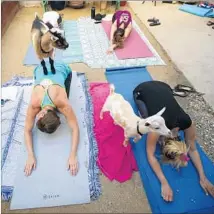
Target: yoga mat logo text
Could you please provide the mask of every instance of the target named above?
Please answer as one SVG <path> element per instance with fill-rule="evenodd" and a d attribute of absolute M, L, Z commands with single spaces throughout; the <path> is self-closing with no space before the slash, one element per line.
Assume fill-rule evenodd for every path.
<path fill-rule="evenodd" d="M 44 194 L 43 197 L 44 200 L 51 199 L 59 198 L 61 196 L 57 195 L 50 195 Z"/>

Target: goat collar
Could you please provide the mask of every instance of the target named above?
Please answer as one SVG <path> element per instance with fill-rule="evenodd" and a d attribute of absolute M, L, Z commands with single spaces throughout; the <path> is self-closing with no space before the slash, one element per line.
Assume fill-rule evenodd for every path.
<path fill-rule="evenodd" d="M 41 40 L 40 43 L 40 47 L 41 51 L 45 54 L 49 54 L 50 52 L 51 51 L 48 52 L 44 51 L 41 44 Z"/>
<path fill-rule="evenodd" d="M 143 135 L 139 130 L 139 121 L 137 121 L 137 131 L 140 136 L 144 136 Z"/>

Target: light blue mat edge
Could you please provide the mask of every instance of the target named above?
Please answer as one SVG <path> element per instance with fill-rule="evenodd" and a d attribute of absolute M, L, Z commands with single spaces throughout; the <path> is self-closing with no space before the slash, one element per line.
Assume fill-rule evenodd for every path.
<path fill-rule="evenodd" d="M 154 191 L 153 193 L 153 188 L 149 188 L 153 185 L 151 180 L 147 174 L 146 173 L 143 166 L 139 162 L 139 157 L 137 151 L 136 153 L 138 145 L 140 148 L 140 143 L 145 143 L 146 139 L 146 135 L 144 135 L 143 139 L 137 144 L 132 143 L 132 147 L 138 165 L 141 178 L 151 209 L 153 213 L 163 213 L 160 206 L 159 206 L 157 198 L 156 199 L 157 195 Z M 120 73 L 124 76 L 128 71 L 129 73 L 129 69 L 142 69 L 142 73 L 145 72 L 147 73 L 147 80 L 145 81 L 151 81 L 153 80 L 151 76 L 147 70 L 146 71 L 146 67 L 140 67 L 142 66 L 138 67 L 117 68 L 106 69 L 106 74 L 108 82 L 113 83 L 114 83 L 116 87 L 116 92 L 117 90 L 117 84 L 113 81 L 111 81 L 112 79 L 108 77 L 114 74 Z M 214 203 L 213 206 L 196 210 L 189 210 L 183 213 L 214 213 Z M 211 161 L 200 147 L 198 143 L 196 144 L 200 155 L 201 155 L 201 159 L 206 159 L 207 161 L 212 163 Z M 134 102 L 132 96 L 131 98 L 131 104 L 134 109 L 134 110 L 137 115 L 137 109 L 135 103 L 133 107 Z M 123 94 L 122 92 L 121 88 L 119 93 Z M 182 138 L 183 138 L 183 133 L 180 133 Z M 175 210 L 171 210 L 171 213 L 175 212 Z M 140 82 L 139 83 L 143 82 L 143 80 Z M 213 163 L 213 167 L 214 169 L 214 165 Z M 132 90 L 133 91 L 134 87 Z"/>
<path fill-rule="evenodd" d="M 88 129 L 89 143 L 90 141 L 89 150 L 89 167 L 88 169 L 89 181 L 90 197 L 92 201 L 97 200 L 101 194 L 101 185 L 99 177 L 99 169 L 96 162 L 98 154 L 98 149 L 96 139 L 93 130 L 94 123 L 93 116 L 93 106 L 91 98 L 89 91 L 89 87 L 88 82 L 84 73 L 78 73 L 78 77 L 79 77 L 85 93 L 86 99 L 86 108 L 89 113 L 90 117 L 86 121 Z M 14 76 L 11 80 L 3 84 L 2 87 L 15 86 L 29 86 L 33 84 L 22 84 L 21 81 L 24 80 L 32 80 L 31 76 L 28 78 L 20 76 Z M 7 201 L 11 199 L 13 191 L 13 186 L 1 186 L 1 192 L 2 200 Z M 8 141 L 6 146 L 5 153 L 2 158 L 2 167 L 4 164 L 5 160 L 6 160 L 10 145 L 10 142 Z M 11 130 L 12 133 L 15 130 Z M 18 113 L 18 109 L 17 107 L 17 111 Z M 11 132 L 10 135 L 12 136 Z M 21 100 L 20 103 L 21 105 Z"/>
<path fill-rule="evenodd" d="M 180 10 L 184 12 L 185 12 L 195 15 L 203 17 L 210 17 L 210 18 L 214 17 L 214 10 L 212 9 L 208 9 L 199 7 L 195 5 L 192 5 L 184 4 L 178 9 Z"/>

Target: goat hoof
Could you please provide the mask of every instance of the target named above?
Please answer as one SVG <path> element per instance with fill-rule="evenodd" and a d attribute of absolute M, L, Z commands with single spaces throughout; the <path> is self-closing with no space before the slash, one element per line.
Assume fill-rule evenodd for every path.
<path fill-rule="evenodd" d="M 56 72 L 55 68 L 53 67 L 51 68 L 52 74 L 55 74 Z"/>
<path fill-rule="evenodd" d="M 46 68 L 43 70 L 45 75 L 48 75 L 48 72 Z"/>

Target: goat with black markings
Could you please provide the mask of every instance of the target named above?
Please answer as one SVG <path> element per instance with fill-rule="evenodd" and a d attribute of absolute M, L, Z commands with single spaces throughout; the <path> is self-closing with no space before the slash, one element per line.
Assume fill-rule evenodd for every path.
<path fill-rule="evenodd" d="M 52 73 L 55 74 L 54 61 L 54 50 L 55 48 L 64 50 L 68 48 L 70 46 L 69 45 L 66 40 L 64 35 L 64 31 L 58 27 L 57 27 L 59 23 L 53 24 L 58 20 L 54 19 L 53 19 L 51 23 L 51 16 L 52 15 L 48 16 L 50 20 L 46 23 L 35 14 L 35 18 L 32 25 L 31 34 L 32 42 L 37 56 L 40 61 L 43 68 L 44 74 L 47 75 L 48 73 L 44 59 L 45 58 L 49 58 L 49 60 L 51 68 Z M 45 14 L 42 16 L 45 17 Z"/>

